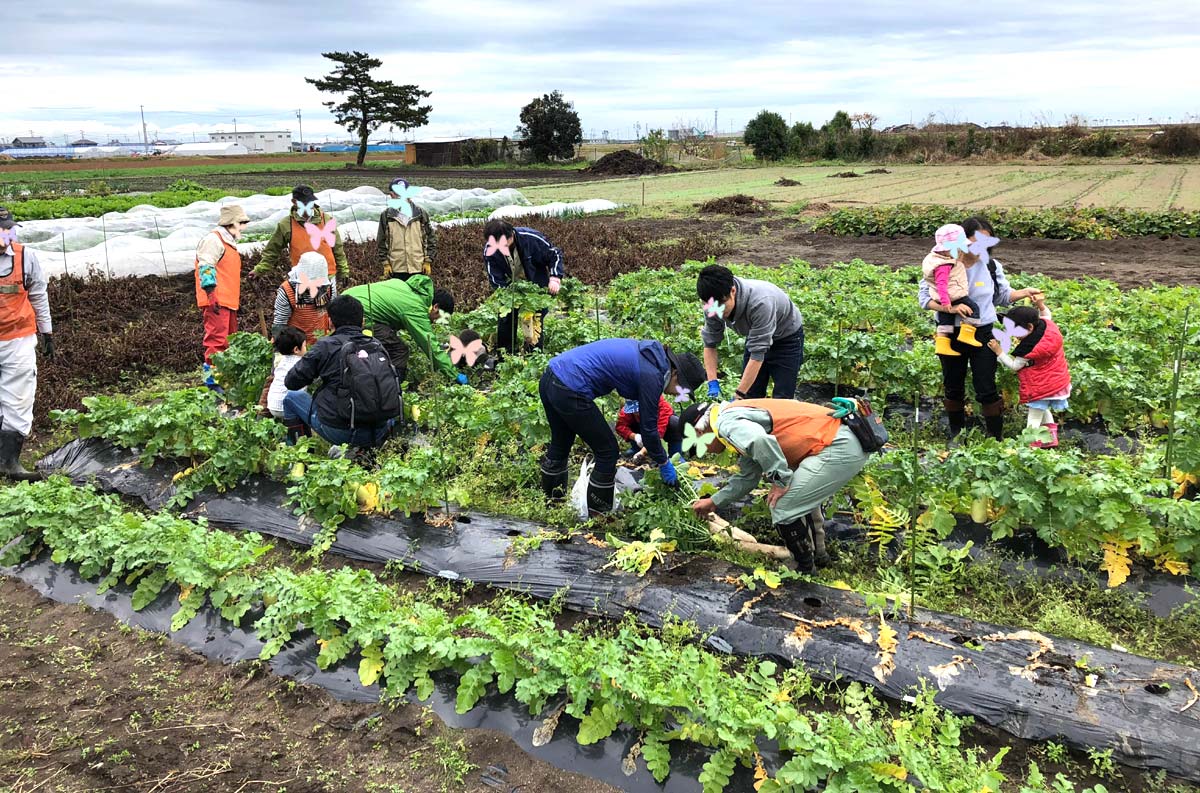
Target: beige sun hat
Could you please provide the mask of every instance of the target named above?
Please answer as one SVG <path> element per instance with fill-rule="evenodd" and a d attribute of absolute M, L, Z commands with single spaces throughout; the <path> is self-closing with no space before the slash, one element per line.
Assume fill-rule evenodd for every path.
<path fill-rule="evenodd" d="M 221 207 L 218 223 L 221 226 L 228 226 L 237 223 L 248 223 L 250 220 L 240 205 L 234 204 L 229 204 Z"/>

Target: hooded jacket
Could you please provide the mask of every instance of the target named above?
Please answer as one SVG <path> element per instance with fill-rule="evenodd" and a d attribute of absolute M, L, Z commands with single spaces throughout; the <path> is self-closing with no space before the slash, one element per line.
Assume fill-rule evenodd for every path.
<path fill-rule="evenodd" d="M 1039 326 L 1035 333 L 1041 330 L 1041 338 L 1032 340 L 1032 349 L 1026 352 L 1021 344 L 1013 354 L 1027 360 L 1029 364 L 1017 372 L 1019 387 L 1019 400 L 1023 403 L 1054 397 L 1069 392 L 1071 381 L 1063 344 L 1063 337 L 1060 329 L 1052 320 L 1044 319 L 1044 330 Z"/>
<path fill-rule="evenodd" d="M 436 369 L 449 378 L 457 377 L 458 371 L 441 345 L 434 343 L 432 324 L 429 314 L 433 301 L 434 289 L 433 281 L 427 275 L 415 274 L 406 281 L 391 279 L 372 284 L 363 284 L 346 289 L 343 293 L 358 300 L 364 308 L 364 324 L 370 326 L 379 322 L 398 331 L 402 329 L 411 337 L 421 354 L 432 358 Z"/>
<path fill-rule="evenodd" d="M 527 227 L 514 227 L 514 245 L 517 249 L 525 279 L 544 287 L 548 286 L 550 277 L 564 278 L 564 269 L 562 255 L 559 249 L 551 244 L 542 233 Z M 498 251 L 489 256 L 484 256 L 485 268 L 490 282 L 495 289 L 506 286 L 512 281 L 512 272 L 510 260 Z"/>
<path fill-rule="evenodd" d="M 342 346 L 347 342 L 367 339 L 361 326 L 346 325 L 336 328 L 333 334 L 320 338 L 285 376 L 284 384 L 287 390 L 300 390 L 307 387 L 319 378 L 321 383 L 314 396 L 311 409 L 316 411 L 322 424 L 342 429 L 350 429 L 339 417 L 337 392 L 341 384 L 342 374 Z"/>

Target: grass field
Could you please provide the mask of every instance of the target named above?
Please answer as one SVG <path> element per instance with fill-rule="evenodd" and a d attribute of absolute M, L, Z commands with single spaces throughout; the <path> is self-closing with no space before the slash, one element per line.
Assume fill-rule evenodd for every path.
<path fill-rule="evenodd" d="M 674 213 L 690 211 L 697 202 L 743 192 L 782 207 L 806 201 L 836 204 L 889 204 L 902 202 L 986 207 L 1009 206 L 1036 207 L 1068 206 L 1072 204 L 1145 209 L 1200 209 L 1200 164 L 1115 164 L 1089 165 L 1014 165 L 987 166 L 887 165 L 889 173 L 864 175 L 857 178 L 829 178 L 833 174 L 850 170 L 863 175 L 874 166 L 736 168 L 530 187 L 523 190 L 532 202 L 602 198 L 637 206 L 644 205 Z M 776 186 L 775 181 L 785 177 L 801 184 L 789 187 Z"/>

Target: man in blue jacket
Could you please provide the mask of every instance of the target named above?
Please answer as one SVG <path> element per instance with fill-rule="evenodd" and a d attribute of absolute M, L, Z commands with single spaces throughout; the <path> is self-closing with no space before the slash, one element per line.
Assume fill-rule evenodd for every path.
<path fill-rule="evenodd" d="M 658 342 L 632 339 L 605 339 L 571 349 L 553 358 L 540 381 L 539 392 L 551 429 L 550 445 L 541 461 L 541 484 L 546 495 L 552 498 L 565 496 L 568 480 L 568 457 L 576 437 L 581 438 L 593 451 L 595 463 L 587 491 L 588 508 L 596 512 L 611 512 L 614 500 L 615 472 L 620 449 L 614 433 L 594 400 L 613 391 L 626 399 L 637 399 L 641 404 L 655 405 L 663 393 L 673 397 L 692 392 L 704 384 L 704 368 L 700 360 L 692 354 L 676 354 Z M 644 448 L 668 485 L 677 485 L 677 474 L 664 449 L 659 434 L 656 410 L 641 412 L 641 433 Z"/>
<path fill-rule="evenodd" d="M 490 282 L 494 288 L 503 288 L 518 280 L 527 280 L 544 288 L 552 295 L 558 294 L 564 274 L 562 254 L 542 233 L 527 227 L 515 227 L 504 219 L 494 219 L 487 222 L 484 231 L 484 264 Z M 516 313 L 511 313 L 499 318 L 497 349 L 516 352 Z M 539 324 L 547 313 L 544 309 L 536 320 Z M 540 341 L 530 346 L 541 347 Z"/>

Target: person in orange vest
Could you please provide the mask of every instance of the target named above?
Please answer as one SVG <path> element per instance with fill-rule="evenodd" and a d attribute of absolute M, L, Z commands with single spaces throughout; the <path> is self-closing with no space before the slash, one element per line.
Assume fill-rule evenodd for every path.
<path fill-rule="evenodd" d="M 694 415 L 693 425 L 699 434 L 714 433 L 709 450 L 717 453 L 724 446 L 739 455 L 740 471 L 712 496 L 695 500 L 690 507 L 701 520 L 718 509 L 729 506 L 751 492 L 763 479 L 771 486 L 766 498 L 773 522 L 801 572 L 811 573 L 830 562 L 825 547 L 821 507 L 865 466 L 868 456 L 854 434 L 830 408 L 788 399 L 763 398 L 702 406 Z"/>
<path fill-rule="evenodd" d="M 327 307 L 330 301 L 337 297 L 336 280 L 328 278 L 325 259 L 318 252 L 310 251 L 302 255 L 296 266 L 292 268 L 276 292 L 271 336 L 275 337 L 285 327 L 295 327 L 304 334 L 308 345 L 316 344 L 317 334 L 328 335 L 334 330 L 328 318 Z"/>
<path fill-rule="evenodd" d="M 349 267 L 340 232 L 335 227 L 332 231 L 333 242 L 331 246 L 328 236 L 314 235 L 304 227 L 309 224 L 319 229 L 326 229 L 333 216 L 326 214 L 318 204 L 317 197 L 310 186 L 300 185 L 292 190 L 292 207 L 288 216 L 283 218 L 277 226 L 271 238 L 263 249 L 260 261 L 252 270 L 252 276 L 262 275 L 272 270 L 278 270 L 284 261 L 284 250 L 287 250 L 287 269 L 295 267 L 306 252 L 315 251 L 323 256 L 327 263 L 327 274 L 331 279 L 340 276 L 345 279 L 349 274 Z"/>
<path fill-rule="evenodd" d="M 251 221 L 240 206 L 231 204 L 221 207 L 217 228 L 203 238 L 197 248 L 195 268 L 195 286 L 197 303 L 203 316 L 204 334 L 203 342 L 205 385 L 215 387 L 212 377 L 211 360 L 213 355 L 228 348 L 228 336 L 237 331 L 237 313 L 240 303 L 241 256 L 236 246 L 244 228 Z"/>
<path fill-rule="evenodd" d="M 38 475 L 23 468 L 20 461 L 22 447 L 31 429 L 37 381 L 37 347 L 40 339 L 43 354 L 52 359 L 54 352 L 51 318 L 46 278 L 34 251 L 17 242 L 16 224 L 9 210 L 0 206 L 0 475 L 19 480 L 37 479 Z"/>

